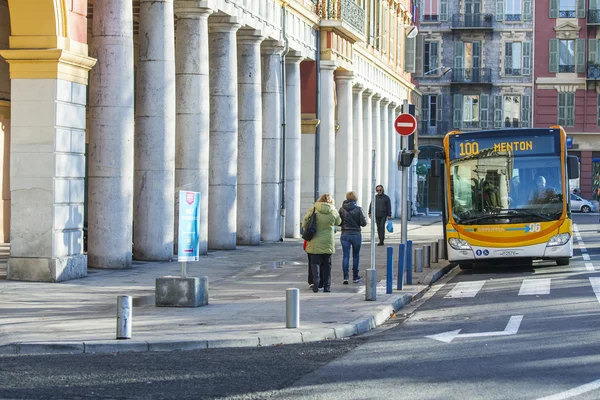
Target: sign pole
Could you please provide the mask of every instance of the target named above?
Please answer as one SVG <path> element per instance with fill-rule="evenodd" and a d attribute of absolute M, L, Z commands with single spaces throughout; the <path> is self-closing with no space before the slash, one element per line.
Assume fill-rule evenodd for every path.
<path fill-rule="evenodd" d="M 409 203 L 408 198 L 408 167 L 404 165 L 406 163 L 402 163 L 401 174 L 402 172 L 401 181 L 402 188 L 401 195 L 401 203 L 402 207 L 401 218 L 401 242 L 406 248 L 407 242 L 407 230 L 408 212 L 411 212 Z M 402 135 L 401 151 L 404 153 L 408 150 L 408 136 Z M 403 102 L 403 112 L 408 112 L 408 101 L 406 98 Z M 411 268 L 411 266 L 407 265 L 405 261 L 404 265 L 408 268 Z"/>

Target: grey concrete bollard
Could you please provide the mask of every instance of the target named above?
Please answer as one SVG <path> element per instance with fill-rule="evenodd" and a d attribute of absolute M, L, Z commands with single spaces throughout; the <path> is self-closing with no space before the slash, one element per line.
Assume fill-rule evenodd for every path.
<path fill-rule="evenodd" d="M 431 262 L 434 263 L 438 263 L 438 243 L 436 242 L 432 244 L 431 251 Z"/>
<path fill-rule="evenodd" d="M 117 301 L 117 332 L 116 339 L 130 339 L 132 334 L 132 296 L 118 296 Z"/>
<path fill-rule="evenodd" d="M 447 259 L 445 243 L 443 238 L 442 238 L 438 240 L 438 258 L 441 259 Z"/>
<path fill-rule="evenodd" d="M 422 272 L 423 270 L 423 248 L 416 248 L 415 247 L 413 256 L 414 270 L 416 272 Z"/>
<path fill-rule="evenodd" d="M 428 244 L 423 246 L 423 265 L 424 267 L 429 268 L 431 267 L 431 245 Z"/>
<path fill-rule="evenodd" d="M 300 303 L 299 301 L 300 293 L 298 288 L 287 288 L 286 291 L 286 328 L 298 328 L 300 323 Z"/>

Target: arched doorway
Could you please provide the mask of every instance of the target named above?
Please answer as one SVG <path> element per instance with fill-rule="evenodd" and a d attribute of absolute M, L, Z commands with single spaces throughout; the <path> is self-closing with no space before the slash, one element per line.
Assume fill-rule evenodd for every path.
<path fill-rule="evenodd" d="M 441 212 L 443 203 L 442 198 L 443 193 L 441 179 L 436 177 L 431 177 L 430 168 L 431 160 L 436 158 L 436 154 L 443 151 L 442 147 L 429 145 L 419 146 L 419 159 L 416 167 L 417 181 L 418 182 L 417 199 L 418 204 L 417 211 L 421 213 L 437 212 Z"/>

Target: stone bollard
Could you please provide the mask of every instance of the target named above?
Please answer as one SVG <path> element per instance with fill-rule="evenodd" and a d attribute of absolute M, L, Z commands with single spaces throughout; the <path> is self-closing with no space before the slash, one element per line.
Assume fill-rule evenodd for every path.
<path fill-rule="evenodd" d="M 436 242 L 432 244 L 431 251 L 431 262 L 434 263 L 438 263 L 438 243 Z"/>
<path fill-rule="evenodd" d="M 300 307 L 299 296 L 300 298 L 299 288 L 287 288 L 286 291 L 286 328 L 299 328 Z"/>
<path fill-rule="evenodd" d="M 429 268 L 431 267 L 431 245 L 428 244 L 423 246 L 423 265 L 424 267 Z"/>
<path fill-rule="evenodd" d="M 423 248 L 415 248 L 414 251 L 414 257 L 413 255 L 414 263 L 414 268 L 415 272 L 422 272 L 423 270 Z"/>
<path fill-rule="evenodd" d="M 130 339 L 132 334 L 132 296 L 118 296 L 117 301 L 117 330 L 116 339 Z"/>

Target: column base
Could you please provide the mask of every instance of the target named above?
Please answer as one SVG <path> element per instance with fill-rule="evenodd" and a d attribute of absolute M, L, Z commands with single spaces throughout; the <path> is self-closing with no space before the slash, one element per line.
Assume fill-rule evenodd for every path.
<path fill-rule="evenodd" d="M 57 282 L 80 278 L 87 276 L 87 255 L 79 255 L 69 256 L 50 259 L 48 258 L 28 258 L 10 257 L 8 263 L 7 280 L 43 282 Z"/>
<path fill-rule="evenodd" d="M 156 307 L 196 307 L 208 304 L 208 277 L 190 277 L 165 276 L 156 279 L 155 300 Z"/>

